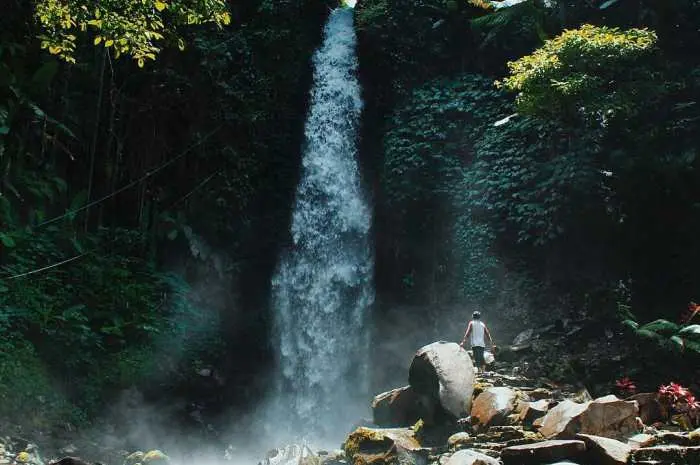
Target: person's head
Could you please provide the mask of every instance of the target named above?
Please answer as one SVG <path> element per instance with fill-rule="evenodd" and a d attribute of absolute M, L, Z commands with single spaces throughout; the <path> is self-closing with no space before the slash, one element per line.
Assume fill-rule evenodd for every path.
<path fill-rule="evenodd" d="M 477 320 L 481 318 L 481 313 L 478 311 L 474 311 L 473 314 L 473 319 Z"/>

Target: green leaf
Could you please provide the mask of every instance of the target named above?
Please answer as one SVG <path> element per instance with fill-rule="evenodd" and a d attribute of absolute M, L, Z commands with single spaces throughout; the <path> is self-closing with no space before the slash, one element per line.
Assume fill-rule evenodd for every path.
<path fill-rule="evenodd" d="M 176 239 L 178 235 L 178 231 L 177 229 L 173 229 L 167 233 L 167 238 L 171 240 L 175 240 Z"/>
<path fill-rule="evenodd" d="M 599 9 L 603 10 L 608 8 L 609 7 L 614 5 L 620 1 L 621 0 L 608 0 L 599 6 Z"/>
<path fill-rule="evenodd" d="M 10 236 L 4 233 L 0 233 L 0 241 L 5 247 L 12 248 L 16 246 L 16 243 L 14 239 Z"/>
<path fill-rule="evenodd" d="M 690 325 L 680 330 L 679 334 L 686 338 L 694 340 L 700 342 L 700 327 L 700 324 Z"/>
<path fill-rule="evenodd" d="M 670 337 L 678 333 L 680 329 L 680 326 L 674 323 L 663 319 L 659 319 L 652 322 L 646 324 L 639 328 L 640 331 L 649 331 L 668 337 Z"/>

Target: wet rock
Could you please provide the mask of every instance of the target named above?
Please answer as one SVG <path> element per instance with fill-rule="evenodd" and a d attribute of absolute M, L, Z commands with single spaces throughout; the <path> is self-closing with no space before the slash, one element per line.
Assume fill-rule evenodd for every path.
<path fill-rule="evenodd" d="M 350 434 L 343 445 L 343 449 L 350 462 L 355 465 L 384 464 L 399 462 L 408 465 L 427 465 L 428 450 L 421 447 L 414 430 L 410 428 L 372 428 L 360 427 Z"/>
<path fill-rule="evenodd" d="M 631 463 L 636 464 L 647 462 L 654 463 L 661 465 L 695 465 L 700 464 L 700 446 L 685 447 L 676 445 L 664 445 L 662 446 L 655 446 L 647 448 L 640 448 L 633 451 Z"/>
<path fill-rule="evenodd" d="M 505 465 L 525 465 L 546 463 L 559 460 L 575 458 L 582 455 L 586 449 L 585 442 L 578 440 L 550 440 L 532 444 L 507 447 L 501 451 L 501 459 Z"/>
<path fill-rule="evenodd" d="M 487 455 L 476 451 L 466 449 L 455 452 L 446 462 L 441 462 L 445 465 L 501 465 L 498 460 Z"/>
<path fill-rule="evenodd" d="M 90 465 L 89 463 L 77 457 L 68 456 L 60 459 L 56 461 L 50 463 L 49 465 Z"/>
<path fill-rule="evenodd" d="M 320 465 L 321 460 L 308 446 L 296 444 L 291 444 L 281 448 L 277 448 L 272 450 L 267 453 L 265 459 L 258 465 Z"/>
<path fill-rule="evenodd" d="M 456 343 L 440 341 L 428 345 L 418 350 L 414 357 L 409 370 L 409 384 L 416 393 L 424 395 L 440 405 L 443 411 L 454 418 L 464 417 L 471 409 L 471 403 L 475 376 L 473 363 L 467 352 Z"/>
<path fill-rule="evenodd" d="M 575 438 L 582 440 L 586 444 L 587 456 L 591 462 L 601 465 L 626 465 L 632 449 L 630 446 L 622 442 L 612 439 L 593 435 L 579 434 Z"/>
<path fill-rule="evenodd" d="M 637 424 L 636 420 L 638 409 L 636 402 L 632 401 L 623 401 L 613 395 L 609 395 L 590 402 L 579 404 L 566 400 L 551 409 L 543 418 L 539 432 L 544 436 L 550 438 L 556 437 L 561 438 L 572 437 L 577 433 L 583 433 L 612 438 L 621 438 L 637 432 Z"/>
<path fill-rule="evenodd" d="M 145 455 L 144 453 L 140 451 L 136 451 L 128 455 L 124 460 L 123 465 L 135 465 L 142 462 Z M 65 465 L 69 465 L 71 464 L 67 464 Z"/>
<path fill-rule="evenodd" d="M 373 418 L 373 423 L 378 426 L 385 427 L 395 427 L 413 425 L 420 419 L 428 423 L 433 423 L 433 419 L 435 415 L 435 405 L 427 398 L 417 393 L 409 386 L 407 386 L 382 393 L 374 397 L 372 404 Z"/>
<path fill-rule="evenodd" d="M 142 462 L 145 465 L 168 465 L 170 461 L 169 457 L 166 454 L 159 450 L 149 450 L 144 456 Z"/>
<path fill-rule="evenodd" d="M 326 454 L 322 454 L 319 452 L 320 461 L 320 465 L 345 465 L 349 464 L 349 463 L 343 451 L 339 450 L 338 451 L 334 451 Z"/>
<path fill-rule="evenodd" d="M 506 423 L 507 416 L 511 414 L 514 410 L 517 398 L 517 393 L 513 390 L 507 387 L 493 387 L 487 389 L 483 392 L 474 400 L 471 412 L 471 417 L 476 419 L 483 425 L 502 425 Z"/>

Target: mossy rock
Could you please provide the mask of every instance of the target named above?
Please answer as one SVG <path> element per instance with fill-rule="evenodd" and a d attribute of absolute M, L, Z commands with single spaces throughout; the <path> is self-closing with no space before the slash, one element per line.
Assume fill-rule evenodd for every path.
<path fill-rule="evenodd" d="M 170 459 L 166 454 L 159 450 L 149 450 L 143 457 L 142 463 L 145 465 L 166 465 L 170 463 Z"/>

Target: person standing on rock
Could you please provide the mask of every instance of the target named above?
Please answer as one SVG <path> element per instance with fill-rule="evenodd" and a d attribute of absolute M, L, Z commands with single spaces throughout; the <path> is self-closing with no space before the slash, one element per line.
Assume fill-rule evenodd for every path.
<path fill-rule="evenodd" d="M 469 337 L 474 358 L 476 369 L 482 370 L 485 364 L 484 358 L 485 345 L 485 337 L 486 335 L 493 350 L 494 344 L 489 329 L 481 319 L 481 313 L 478 311 L 474 311 L 472 320 L 471 320 L 468 325 L 464 336 L 460 344 L 462 348 Z"/>

